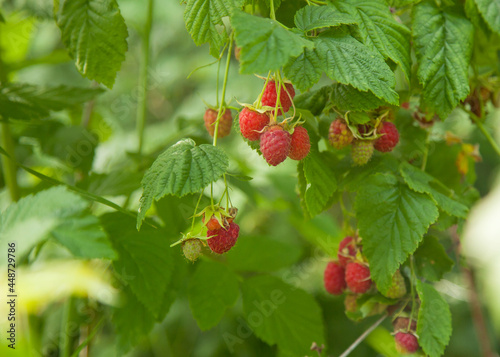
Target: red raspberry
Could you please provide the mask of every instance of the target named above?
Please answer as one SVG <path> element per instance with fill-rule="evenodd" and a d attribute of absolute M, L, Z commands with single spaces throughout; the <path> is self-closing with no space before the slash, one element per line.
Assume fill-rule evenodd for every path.
<path fill-rule="evenodd" d="M 338 251 L 338 257 L 340 265 L 344 267 L 350 262 L 351 262 L 356 255 L 356 250 L 355 243 L 353 239 L 353 237 L 347 236 L 340 243 Z"/>
<path fill-rule="evenodd" d="M 308 154 L 310 150 L 311 145 L 308 133 L 306 128 L 300 127 L 295 127 L 294 131 L 291 137 L 291 149 L 288 155 L 291 159 L 300 161 L 305 158 Z"/>
<path fill-rule="evenodd" d="M 261 137 L 260 145 L 260 149 L 265 159 L 269 165 L 276 166 L 282 162 L 286 159 L 290 151 L 291 147 L 291 135 L 280 126 L 279 125 L 275 125 L 268 128 Z"/>
<path fill-rule="evenodd" d="M 230 134 L 232 123 L 232 118 L 230 109 L 225 109 L 224 113 L 219 120 L 218 133 L 218 137 L 221 138 L 226 136 Z M 218 111 L 208 108 L 204 115 L 204 120 L 205 126 L 210 135 L 213 137 L 215 132 L 216 122 Z"/>
<path fill-rule="evenodd" d="M 208 245 L 213 252 L 218 254 L 222 254 L 230 250 L 235 244 L 237 240 L 239 233 L 239 227 L 236 223 L 232 222 L 223 229 L 212 231 L 211 230 L 207 231 L 207 237 L 215 236 L 207 240 Z"/>
<path fill-rule="evenodd" d="M 331 294 L 336 295 L 340 295 L 346 287 L 345 275 L 345 271 L 343 267 L 337 262 L 329 262 L 325 269 L 324 274 L 324 285 L 326 290 Z"/>
<path fill-rule="evenodd" d="M 354 138 L 352 133 L 343 119 L 338 118 L 332 122 L 329 129 L 329 134 L 328 138 L 330 143 L 333 147 L 337 149 L 341 149 L 350 145 Z"/>
<path fill-rule="evenodd" d="M 405 317 L 398 317 L 393 323 L 393 327 L 395 332 L 401 332 L 416 331 L 417 326 L 417 322 L 416 321 L 412 319 L 412 322 L 410 327 L 409 324 L 409 318 Z"/>
<path fill-rule="evenodd" d="M 393 123 L 389 122 L 383 122 L 381 126 L 378 129 L 378 133 L 383 135 L 376 140 L 374 144 L 374 148 L 379 151 L 384 152 L 388 152 L 392 151 L 394 147 L 398 144 L 399 140 L 399 133 L 396 127 Z"/>
<path fill-rule="evenodd" d="M 408 102 L 404 102 L 401 104 L 401 108 L 406 109 L 404 110 L 409 110 L 410 106 L 410 103 Z"/>
<path fill-rule="evenodd" d="M 362 294 L 366 292 L 371 288 L 372 282 L 370 278 L 370 272 L 369 268 L 364 265 L 355 262 L 347 263 L 345 277 L 346 283 L 350 290 L 354 293 L 358 294 Z"/>
<path fill-rule="evenodd" d="M 411 333 L 396 332 L 395 338 L 396 350 L 400 353 L 405 354 L 412 353 L 416 352 L 419 348 L 418 340 L 416 336 Z"/>
<path fill-rule="evenodd" d="M 280 109 L 278 111 L 278 115 L 281 115 L 289 110 L 292 105 L 292 101 L 295 95 L 295 91 L 293 85 L 290 83 L 285 83 L 286 91 L 282 86 L 280 92 L 280 103 L 284 112 Z M 277 96 L 276 85 L 275 81 L 272 80 L 268 82 L 263 94 L 261 102 L 263 106 L 276 107 Z"/>
<path fill-rule="evenodd" d="M 240 130 L 243 136 L 247 139 L 251 141 L 255 141 L 259 139 L 261 135 L 261 131 L 263 130 L 265 126 L 269 124 L 269 118 L 267 114 L 257 112 L 246 107 L 242 109 L 239 115 L 239 120 Z"/>
<path fill-rule="evenodd" d="M 193 262 L 198 258 L 201 253 L 202 247 L 203 246 L 202 242 L 198 239 L 191 239 L 184 241 L 182 244 L 182 248 L 184 256 L 189 260 Z"/>
<path fill-rule="evenodd" d="M 221 229 L 221 226 L 217 219 L 212 215 L 212 216 L 209 220 L 206 225 L 207 229 L 211 231 L 215 231 Z M 205 223 L 205 215 L 203 215 L 202 220 L 203 223 Z"/>
<path fill-rule="evenodd" d="M 372 141 L 366 140 L 357 140 L 352 144 L 351 155 L 353 160 L 356 165 L 361 166 L 366 164 L 371 158 L 373 154 L 374 149 Z"/>

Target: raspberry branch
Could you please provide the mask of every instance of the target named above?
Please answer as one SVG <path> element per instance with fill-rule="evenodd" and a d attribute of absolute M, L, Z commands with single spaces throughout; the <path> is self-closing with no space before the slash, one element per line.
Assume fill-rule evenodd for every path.
<path fill-rule="evenodd" d="M 371 326 L 350 345 L 339 357 L 345 357 L 349 355 L 365 338 L 383 322 L 387 316 L 388 315 L 384 315 L 380 318 Z"/>

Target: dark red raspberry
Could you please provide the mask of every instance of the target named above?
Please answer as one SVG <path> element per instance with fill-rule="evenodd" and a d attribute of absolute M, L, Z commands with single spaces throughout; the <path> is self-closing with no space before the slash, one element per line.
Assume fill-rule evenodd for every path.
<path fill-rule="evenodd" d="M 278 111 L 278 115 L 281 115 L 289 110 L 292 105 L 292 102 L 295 95 L 295 91 L 293 85 L 290 83 L 285 83 L 286 91 L 282 86 L 280 92 L 280 103 L 284 112 L 280 109 Z M 263 94 L 261 102 L 263 106 L 275 107 L 277 99 L 276 82 L 272 80 L 268 82 Z"/>
<path fill-rule="evenodd" d="M 261 131 L 263 130 L 265 126 L 269 124 L 269 118 L 267 114 L 257 112 L 246 107 L 242 109 L 239 115 L 239 120 L 240 130 L 243 136 L 247 139 L 251 141 L 255 141 L 259 139 L 261 135 Z"/>
<path fill-rule="evenodd" d="M 338 251 L 338 255 L 339 263 L 344 267 L 355 258 L 356 254 L 356 250 L 355 243 L 353 237 L 347 236 L 340 243 Z"/>
<path fill-rule="evenodd" d="M 300 126 L 299 127 L 295 127 L 294 131 L 291 137 L 291 149 L 288 155 L 291 159 L 300 161 L 305 158 L 308 154 L 311 146 L 309 136 L 307 131 L 308 130 Z"/>
<path fill-rule="evenodd" d="M 416 336 L 411 333 L 396 332 L 395 338 L 396 350 L 400 353 L 405 354 L 412 353 L 416 352 L 419 348 L 418 340 Z"/>
<path fill-rule="evenodd" d="M 399 133 L 396 127 L 393 123 L 389 122 L 383 122 L 378 129 L 378 134 L 383 135 L 377 139 L 374 143 L 374 148 L 379 151 L 384 152 L 388 152 L 392 151 L 394 147 L 398 144 L 399 140 Z"/>
<path fill-rule="evenodd" d="M 218 254 L 222 254 L 230 250 L 235 244 L 237 240 L 239 233 L 239 227 L 236 223 L 232 222 L 224 228 L 213 231 L 207 231 L 207 237 L 214 236 L 207 240 L 208 245 L 213 252 Z"/>
<path fill-rule="evenodd" d="M 341 149 L 350 145 L 354 138 L 352 133 L 343 119 L 338 118 L 332 122 L 329 129 L 329 134 L 328 138 L 330 143 L 333 147 L 337 149 Z"/>
<path fill-rule="evenodd" d="M 218 137 L 221 138 L 226 136 L 230 134 L 232 123 L 232 118 L 230 109 L 226 109 L 223 114 L 219 120 L 218 133 Z M 208 108 L 204 115 L 204 120 L 205 126 L 210 135 L 213 137 L 215 132 L 216 122 L 218 111 Z"/>
<path fill-rule="evenodd" d="M 266 161 L 269 165 L 276 166 L 282 162 L 286 159 L 290 151 L 291 145 L 291 135 L 280 126 L 278 125 L 274 125 L 270 127 L 262 134 L 260 144 L 260 149 Z"/>
<path fill-rule="evenodd" d="M 371 288 L 372 282 L 370 278 L 370 271 L 368 267 L 359 263 L 353 262 L 347 264 L 345 277 L 346 283 L 349 289 L 354 293 L 358 294 L 362 294 L 366 292 Z"/>
<path fill-rule="evenodd" d="M 343 267 L 337 262 L 329 262 L 325 269 L 324 274 L 324 285 L 327 292 L 334 295 L 340 295 L 346 287 L 345 275 L 345 271 Z"/>

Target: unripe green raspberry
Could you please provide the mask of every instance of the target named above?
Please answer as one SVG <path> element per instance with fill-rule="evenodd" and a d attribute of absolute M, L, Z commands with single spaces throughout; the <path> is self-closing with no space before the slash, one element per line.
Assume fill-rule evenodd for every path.
<path fill-rule="evenodd" d="M 352 144 L 352 148 L 351 155 L 353 160 L 356 165 L 360 166 L 364 165 L 369 161 L 373 154 L 374 149 L 372 141 L 366 140 L 357 140 Z"/>
<path fill-rule="evenodd" d="M 200 256 L 203 244 L 202 243 L 199 239 L 191 239 L 184 241 L 182 244 L 182 248 L 184 256 L 189 260 L 193 262 Z"/>
<path fill-rule="evenodd" d="M 385 296 L 389 298 L 398 299 L 404 296 L 407 292 L 404 278 L 400 272 L 399 269 L 393 276 L 391 286 L 385 295 Z"/>

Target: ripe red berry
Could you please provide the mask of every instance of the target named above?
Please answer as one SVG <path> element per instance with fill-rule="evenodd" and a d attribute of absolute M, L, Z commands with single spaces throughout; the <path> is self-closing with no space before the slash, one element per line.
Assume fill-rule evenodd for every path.
<path fill-rule="evenodd" d="M 366 140 L 356 140 L 352 145 L 351 156 L 355 164 L 359 166 L 365 165 L 371 158 L 373 154 L 374 149 L 372 141 Z"/>
<path fill-rule="evenodd" d="M 288 155 L 291 159 L 300 161 L 305 158 L 308 154 L 311 146 L 309 136 L 307 131 L 308 130 L 300 126 L 299 127 L 295 127 L 294 131 L 291 137 L 291 149 Z"/>
<path fill-rule="evenodd" d="M 184 241 L 182 244 L 182 248 L 184 256 L 189 260 L 193 262 L 198 258 L 201 253 L 203 243 L 198 239 L 191 239 Z"/>
<path fill-rule="evenodd" d="M 340 242 L 338 251 L 338 255 L 339 263 L 344 267 L 355 258 L 356 254 L 356 250 L 355 243 L 353 237 L 347 236 Z"/>
<path fill-rule="evenodd" d="M 378 133 L 383 135 L 377 139 L 374 144 L 374 148 L 379 151 L 384 152 L 388 152 L 392 151 L 394 147 L 398 144 L 399 140 L 399 133 L 396 127 L 393 123 L 389 122 L 383 122 L 379 128 Z"/>
<path fill-rule="evenodd" d="M 350 145 L 354 138 L 352 133 L 343 119 L 339 118 L 331 123 L 329 130 L 329 134 L 328 138 L 330 143 L 333 147 L 337 149 L 341 149 Z"/>
<path fill-rule="evenodd" d="M 355 262 L 347 263 L 345 277 L 346 283 L 350 290 L 354 293 L 358 294 L 362 294 L 366 292 L 371 288 L 372 282 L 370 278 L 370 272 L 369 268 L 364 265 Z"/>
<path fill-rule="evenodd" d="M 221 138 L 226 136 L 230 134 L 232 123 L 232 118 L 230 109 L 226 109 L 223 114 L 219 120 L 218 133 L 218 137 Z M 205 126 L 210 135 L 213 137 L 215 132 L 216 122 L 218 111 L 208 108 L 204 115 L 204 120 Z"/>
<path fill-rule="evenodd" d="M 290 83 L 285 83 L 285 88 L 281 87 L 280 94 L 280 103 L 284 112 L 280 109 L 278 111 L 278 115 L 281 115 L 289 110 L 292 105 L 292 102 L 295 95 L 295 91 L 293 85 Z M 275 107 L 277 99 L 276 82 L 272 80 L 267 83 L 267 84 L 262 97 L 261 103 L 265 106 Z"/>
<path fill-rule="evenodd" d="M 207 240 L 208 245 L 213 252 L 218 254 L 222 254 L 230 250 L 235 244 L 237 240 L 239 233 L 239 227 L 236 223 L 232 222 L 224 228 L 213 231 L 207 231 L 207 237 L 214 236 Z"/>
<path fill-rule="evenodd" d="M 324 285 L 327 292 L 334 295 L 340 295 L 346 287 L 345 275 L 345 271 L 343 267 L 337 262 L 329 262 L 325 269 L 324 274 Z"/>
<path fill-rule="evenodd" d="M 412 353 L 416 352 L 419 348 L 418 340 L 416 336 L 411 333 L 396 332 L 395 338 L 396 350 L 400 353 L 405 354 Z"/>
<path fill-rule="evenodd" d="M 243 136 L 247 139 L 251 141 L 255 141 L 259 139 L 261 135 L 261 131 L 263 130 L 265 126 L 269 124 L 269 118 L 267 114 L 257 112 L 246 107 L 242 109 L 239 115 L 239 120 L 240 130 Z"/>
<path fill-rule="evenodd" d="M 211 231 L 213 231 L 221 229 L 221 226 L 217 219 L 212 215 L 212 216 L 208 221 L 206 225 L 207 229 Z M 203 215 L 202 220 L 203 223 L 205 223 L 205 215 Z"/>
<path fill-rule="evenodd" d="M 282 162 L 286 159 L 290 151 L 291 145 L 291 135 L 280 126 L 279 125 L 275 125 L 270 127 L 265 131 L 261 137 L 260 145 L 260 149 L 265 159 L 269 165 L 276 166 Z"/>

